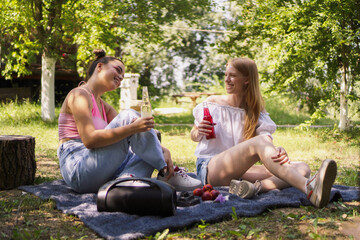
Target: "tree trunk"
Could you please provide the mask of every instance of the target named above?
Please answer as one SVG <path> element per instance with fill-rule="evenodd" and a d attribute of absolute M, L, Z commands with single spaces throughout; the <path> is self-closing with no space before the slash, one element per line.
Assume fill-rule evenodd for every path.
<path fill-rule="evenodd" d="M 43 55 L 42 56 L 42 63 L 41 86 L 41 115 L 43 120 L 46 121 L 53 121 L 55 117 L 55 91 L 54 87 L 55 77 L 55 67 L 56 59 L 51 57 L 48 57 L 46 52 L 44 51 Z"/>
<path fill-rule="evenodd" d="M 348 102 L 346 97 L 348 92 L 348 86 L 347 77 L 346 66 L 343 66 L 342 73 L 340 89 L 340 114 L 339 129 L 342 130 L 342 131 L 347 129 L 348 127 Z"/>
<path fill-rule="evenodd" d="M 31 136 L 11 135 L 1 135 L 0 138 L 0 190 L 11 189 L 23 185 L 33 184 L 35 177 L 36 168 L 35 155 L 35 138 Z"/>

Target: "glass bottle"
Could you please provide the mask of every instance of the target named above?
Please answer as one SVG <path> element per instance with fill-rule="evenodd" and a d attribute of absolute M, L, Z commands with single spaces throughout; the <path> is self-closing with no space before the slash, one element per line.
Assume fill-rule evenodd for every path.
<path fill-rule="evenodd" d="M 206 139 L 209 139 L 216 138 L 215 132 L 214 129 L 214 125 L 213 120 L 208 107 L 207 102 L 203 102 L 204 115 L 203 120 L 209 121 L 212 126 L 211 131 L 207 137 L 206 135 Z"/>
<path fill-rule="evenodd" d="M 149 98 L 148 90 L 147 86 L 143 86 L 142 100 L 141 107 L 141 117 L 151 117 L 152 115 L 152 110 Z"/>

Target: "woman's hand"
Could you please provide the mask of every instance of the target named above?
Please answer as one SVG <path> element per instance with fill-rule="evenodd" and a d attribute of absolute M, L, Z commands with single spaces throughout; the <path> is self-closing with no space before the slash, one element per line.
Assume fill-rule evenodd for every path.
<path fill-rule="evenodd" d="M 281 166 L 282 165 L 286 163 L 290 164 L 290 160 L 286 151 L 283 147 L 276 147 L 277 153 L 277 155 L 273 156 L 272 157 L 272 158 L 274 162 L 279 162 Z"/>
<path fill-rule="evenodd" d="M 197 127 L 198 133 L 198 138 L 200 139 L 204 136 L 208 136 L 212 131 L 213 125 L 214 125 L 216 124 L 211 124 L 211 122 L 204 120 L 203 119 Z"/>
<path fill-rule="evenodd" d="M 131 123 L 133 128 L 134 128 L 136 132 L 144 132 L 148 131 L 153 128 L 154 128 L 155 123 L 154 122 L 154 118 L 152 117 L 147 117 L 143 118 L 137 118 L 133 119 L 132 123 Z"/>
<path fill-rule="evenodd" d="M 167 165 L 167 172 L 169 173 L 167 177 L 166 176 L 166 181 L 170 179 L 174 174 L 174 170 L 173 163 L 171 158 L 171 154 L 169 150 L 167 148 L 163 147 L 162 147 L 164 158 Z"/>

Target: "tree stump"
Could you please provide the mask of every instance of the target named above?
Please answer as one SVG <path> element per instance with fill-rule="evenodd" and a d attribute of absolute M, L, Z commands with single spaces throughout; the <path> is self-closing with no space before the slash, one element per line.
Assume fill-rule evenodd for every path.
<path fill-rule="evenodd" d="M 35 177 L 36 168 L 35 155 L 35 138 L 31 136 L 13 135 L 0 135 L 0 190 L 5 190 L 15 188 L 21 185 L 26 185 L 33 184 Z"/>

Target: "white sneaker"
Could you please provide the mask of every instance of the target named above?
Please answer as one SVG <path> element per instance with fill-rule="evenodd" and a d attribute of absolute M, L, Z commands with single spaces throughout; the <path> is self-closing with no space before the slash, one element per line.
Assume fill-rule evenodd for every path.
<path fill-rule="evenodd" d="M 234 194 L 244 199 L 248 199 L 252 198 L 257 195 L 261 189 L 261 182 L 257 180 L 255 183 L 252 183 L 248 181 L 244 180 L 238 180 L 232 179 L 230 183 L 229 189 L 229 193 Z"/>
<path fill-rule="evenodd" d="M 177 190 L 175 191 L 191 191 L 202 186 L 202 184 L 200 180 L 193 178 L 186 174 L 185 170 L 186 169 L 175 166 L 174 169 L 174 176 L 173 176 L 167 181 L 165 180 L 167 175 L 167 174 L 164 175 L 158 174 L 157 179 L 166 182 L 171 185 Z"/>
<path fill-rule="evenodd" d="M 322 162 L 322 164 L 320 168 L 316 174 L 308 179 L 306 184 L 307 192 L 307 197 L 312 203 L 315 207 L 320 208 L 325 207 L 329 203 L 330 197 L 331 189 L 336 177 L 337 173 L 337 163 L 333 160 L 327 159 Z"/>

